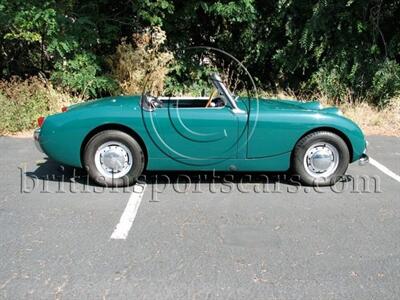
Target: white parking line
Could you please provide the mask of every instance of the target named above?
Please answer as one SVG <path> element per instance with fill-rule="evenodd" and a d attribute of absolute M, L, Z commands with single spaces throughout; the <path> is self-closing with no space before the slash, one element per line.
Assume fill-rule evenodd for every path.
<path fill-rule="evenodd" d="M 123 213 L 121 216 L 120 220 L 110 238 L 113 239 L 126 239 L 128 235 L 133 223 L 137 213 L 139 207 L 143 197 L 143 195 L 147 184 L 143 184 L 141 192 L 137 192 L 133 191 L 130 197 Z"/>
<path fill-rule="evenodd" d="M 369 162 L 381 171 L 383 172 L 397 181 L 400 182 L 400 176 L 396 174 L 383 165 L 378 162 L 370 157 L 369 160 Z"/>
<path fill-rule="evenodd" d="M 120 220 L 112 234 L 110 238 L 113 239 L 126 239 L 128 235 L 137 214 L 138 209 L 142 200 L 145 191 L 146 185 L 145 183 L 140 192 L 133 191 L 130 197 L 123 213 L 121 216 Z M 400 182 L 400 176 L 396 174 L 383 165 L 378 162 L 370 157 L 369 160 L 370 163 L 384 173 L 399 182 Z"/>

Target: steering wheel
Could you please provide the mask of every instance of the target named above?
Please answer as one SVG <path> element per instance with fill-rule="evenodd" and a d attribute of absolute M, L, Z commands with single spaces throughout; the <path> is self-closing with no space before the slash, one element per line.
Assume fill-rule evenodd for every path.
<path fill-rule="evenodd" d="M 215 97 L 217 95 L 218 91 L 217 89 L 214 89 L 210 96 L 206 105 L 205 108 L 208 108 L 211 104 L 214 96 Z"/>

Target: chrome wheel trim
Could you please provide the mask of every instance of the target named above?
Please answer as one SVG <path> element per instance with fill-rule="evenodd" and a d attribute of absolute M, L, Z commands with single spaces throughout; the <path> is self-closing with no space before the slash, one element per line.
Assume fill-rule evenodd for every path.
<path fill-rule="evenodd" d="M 98 171 L 106 178 L 120 178 L 124 176 L 131 170 L 133 163 L 132 154 L 128 147 L 123 144 L 119 142 L 114 141 L 110 141 L 99 146 L 96 152 L 94 157 L 95 165 Z"/>
<path fill-rule="evenodd" d="M 308 174 L 316 178 L 320 178 L 327 177 L 331 176 L 336 170 L 339 164 L 339 153 L 336 147 L 329 143 L 323 142 L 319 142 L 309 147 L 304 156 L 303 164 L 305 169 Z"/>

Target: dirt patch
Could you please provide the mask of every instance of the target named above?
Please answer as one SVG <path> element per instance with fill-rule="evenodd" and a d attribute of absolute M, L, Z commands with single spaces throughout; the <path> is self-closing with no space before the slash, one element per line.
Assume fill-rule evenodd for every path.
<path fill-rule="evenodd" d="M 393 103 L 383 110 L 380 110 L 365 103 L 358 104 L 350 106 L 351 105 L 344 105 L 340 107 L 343 111 L 344 115 L 351 119 L 360 126 L 366 135 L 380 135 L 393 136 L 400 137 L 400 100 L 395 104 Z"/>
<path fill-rule="evenodd" d="M 8 134 L 2 135 L 5 136 L 17 138 L 33 138 L 33 130 L 26 130 L 28 131 L 17 132 L 19 133 Z"/>

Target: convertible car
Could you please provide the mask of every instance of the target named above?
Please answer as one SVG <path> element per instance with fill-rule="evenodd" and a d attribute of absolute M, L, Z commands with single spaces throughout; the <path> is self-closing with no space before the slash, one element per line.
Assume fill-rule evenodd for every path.
<path fill-rule="evenodd" d="M 109 97 L 78 104 L 63 108 L 61 113 L 38 118 L 39 128 L 34 131 L 34 139 L 38 148 L 52 159 L 66 165 L 85 168 L 92 179 L 100 185 L 111 186 L 123 186 L 133 184 L 144 170 L 169 170 L 192 171 L 196 170 L 235 171 L 289 171 L 298 176 L 304 185 L 332 185 L 345 174 L 349 163 L 357 161 L 367 162 L 368 158 L 366 151 L 367 142 L 360 128 L 334 107 L 325 108 L 318 102 L 304 102 L 285 100 L 252 99 L 251 97 L 235 97 L 224 84 L 218 74 L 214 74 L 209 77 L 214 89 L 209 97 L 154 97 L 149 95 Z"/>

